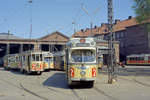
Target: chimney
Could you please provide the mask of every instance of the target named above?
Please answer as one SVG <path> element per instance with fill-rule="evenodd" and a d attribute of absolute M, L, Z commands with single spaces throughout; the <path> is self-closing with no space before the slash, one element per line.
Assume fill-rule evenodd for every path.
<path fill-rule="evenodd" d="M 105 23 L 101 23 L 101 26 L 105 26 L 107 24 Z"/>
<path fill-rule="evenodd" d="M 81 32 L 84 32 L 84 29 L 81 29 Z"/>
<path fill-rule="evenodd" d="M 128 19 L 132 19 L 132 16 L 129 16 Z"/>
<path fill-rule="evenodd" d="M 90 29 L 88 28 L 86 28 L 85 32 Z"/>
<path fill-rule="evenodd" d="M 121 19 L 116 19 L 115 22 L 116 25 L 120 20 Z"/>
<path fill-rule="evenodd" d="M 94 26 L 95 30 L 97 27 L 98 26 Z"/>

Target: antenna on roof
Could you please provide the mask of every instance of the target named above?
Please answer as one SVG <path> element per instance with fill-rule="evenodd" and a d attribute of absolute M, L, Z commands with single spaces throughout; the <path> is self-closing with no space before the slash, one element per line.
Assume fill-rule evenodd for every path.
<path fill-rule="evenodd" d="M 74 35 L 76 32 L 76 26 L 75 28 L 76 22 L 74 20 L 72 23 L 74 26 Z"/>
<path fill-rule="evenodd" d="M 92 32 L 93 24 L 93 20 L 92 19 L 93 15 L 96 15 L 97 13 L 100 9 L 100 7 L 97 8 L 93 13 L 93 14 L 89 14 L 88 10 L 82 6 L 84 6 L 83 2 L 82 4 L 81 2 L 81 9 L 90 17 L 91 23 L 90 21 L 91 31 L 91 35 L 90 35 L 91 37 L 93 33 Z"/>
<path fill-rule="evenodd" d="M 28 1 L 30 8 L 30 39 L 31 41 L 32 33 L 32 5 L 33 1 L 32 0 L 28 0 Z M 32 47 L 31 48 L 31 43 L 29 46 L 30 51 Z"/>
<path fill-rule="evenodd" d="M 28 1 L 28 2 L 30 6 L 30 38 L 31 40 L 32 32 L 32 5 L 33 1 L 31 0 Z"/>

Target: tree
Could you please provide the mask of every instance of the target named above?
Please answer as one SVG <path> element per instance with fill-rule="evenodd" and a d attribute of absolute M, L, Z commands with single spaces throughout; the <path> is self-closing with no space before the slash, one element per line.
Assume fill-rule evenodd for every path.
<path fill-rule="evenodd" d="M 133 8 L 135 12 L 136 16 L 136 21 L 141 24 L 144 23 L 144 24 L 142 25 L 146 25 L 148 32 L 150 32 L 150 23 L 145 23 L 146 22 L 150 22 L 150 0 L 134 0 L 134 3 Z"/>

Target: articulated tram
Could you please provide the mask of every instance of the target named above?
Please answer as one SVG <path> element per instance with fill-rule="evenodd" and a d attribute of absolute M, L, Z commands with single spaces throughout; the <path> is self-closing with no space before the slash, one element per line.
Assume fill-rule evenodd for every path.
<path fill-rule="evenodd" d="M 96 51 L 97 53 L 96 46 L 96 41 L 95 43 L 94 38 L 71 38 L 69 42 L 68 42 L 66 47 L 67 47 L 65 51 L 66 58 L 65 59 L 66 72 L 67 80 L 69 86 L 75 85 L 79 83 L 80 84 L 86 85 L 90 87 L 93 87 L 94 83 L 96 80 L 98 68 L 97 64 L 97 60 Z"/>
<path fill-rule="evenodd" d="M 44 70 L 43 65 L 43 56 L 41 51 L 27 51 L 25 52 L 24 52 L 20 54 L 10 54 L 5 56 L 4 59 L 4 69 L 8 70 L 11 69 L 18 69 L 23 73 L 25 73 L 29 74 L 35 72 L 38 74 L 41 74 L 43 71 Z"/>

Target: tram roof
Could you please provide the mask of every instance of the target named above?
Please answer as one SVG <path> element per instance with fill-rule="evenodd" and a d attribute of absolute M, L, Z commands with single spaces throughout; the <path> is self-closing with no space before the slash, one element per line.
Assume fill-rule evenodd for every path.
<path fill-rule="evenodd" d="M 128 57 L 139 57 L 150 56 L 150 54 L 133 54 L 131 55 L 126 56 Z"/>

